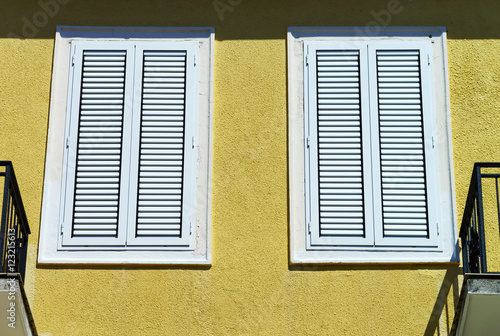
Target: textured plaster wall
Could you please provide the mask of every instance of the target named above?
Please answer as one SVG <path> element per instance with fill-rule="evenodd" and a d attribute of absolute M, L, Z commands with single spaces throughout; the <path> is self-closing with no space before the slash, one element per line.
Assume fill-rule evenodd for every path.
<path fill-rule="evenodd" d="M 457 207 L 460 219 L 473 161 L 500 161 L 499 81 L 500 27 L 497 15 L 500 11 L 499 1 L 438 0 L 434 1 L 297 1 L 208 0 L 168 1 L 59 1 L 43 0 L 39 3 L 23 1 L 5 3 L 0 18 L 0 158 L 14 162 L 32 231 L 26 286 L 38 330 L 43 336 L 93 335 L 447 335 L 458 293 L 457 265 L 357 266 L 288 266 L 286 32 L 289 26 L 368 26 L 383 25 L 408 26 L 447 26 L 448 48 Z M 180 267 L 43 267 L 36 264 L 54 37 L 56 25 L 145 26 L 215 26 L 214 135 L 212 233 L 212 268 Z M 218 13 L 213 3 L 220 5 Z"/>
<path fill-rule="evenodd" d="M 498 38 L 481 40 L 453 40 L 448 42 L 450 88 L 452 113 L 454 158 L 456 182 L 456 194 L 460 220 L 467 195 L 474 162 L 500 162 L 500 57 L 499 48 L 500 44 Z M 499 222 L 496 200 L 496 189 L 494 180 L 486 178 L 483 182 L 483 196 L 484 204 L 488 271 L 500 272 L 500 255 Z M 482 172 L 494 172 L 499 173 L 500 169 L 489 169 Z"/>

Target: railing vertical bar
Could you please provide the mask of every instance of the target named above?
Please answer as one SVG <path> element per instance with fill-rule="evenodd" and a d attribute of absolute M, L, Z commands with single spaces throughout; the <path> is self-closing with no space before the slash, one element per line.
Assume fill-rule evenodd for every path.
<path fill-rule="evenodd" d="M 476 169 L 477 187 L 476 191 L 477 193 L 476 198 L 477 196 L 477 211 L 479 234 L 480 240 L 481 256 L 480 261 L 481 259 L 481 273 L 487 273 L 487 263 L 485 241 L 484 225 L 483 208 L 482 196 L 481 173 L 481 166 L 477 165 Z"/>
<path fill-rule="evenodd" d="M 469 250 L 469 245 L 467 240 L 468 236 L 469 235 L 465 235 L 461 237 L 462 251 L 463 266 L 464 270 L 465 273 L 469 273 L 469 264 L 468 260 Z"/>
<path fill-rule="evenodd" d="M 22 256 L 19 267 L 20 267 L 20 271 L 23 281 L 24 279 L 27 260 L 28 239 L 28 233 L 25 229 L 24 225 L 22 225 L 23 218 L 19 215 L 19 220 L 21 223 L 21 227 L 20 225 L 22 236 L 22 241 L 21 239 L 22 247 L 21 254 Z"/>
<path fill-rule="evenodd" d="M 9 200 L 10 204 L 9 217 L 9 223 L 7 233 L 7 246 L 11 242 L 10 239 L 11 235 L 9 233 L 13 230 L 17 233 L 17 227 L 15 226 L 16 212 L 15 201 L 13 197 L 12 185 L 10 183 L 9 188 Z M 17 260 L 18 255 L 17 250 L 17 242 L 15 242 L 14 247 L 14 256 L 13 254 L 14 262 L 14 270 L 16 270 L 18 265 Z M 7 254 L 6 273 L 16 273 L 10 271 L 9 262 L 9 254 L 10 246 L 7 249 Z M 17 236 L 17 234 L 14 235 Z"/>
<path fill-rule="evenodd" d="M 470 272 L 478 272 L 479 264 L 479 254 L 476 249 L 479 245 L 479 241 L 475 241 L 478 239 L 477 210 L 477 204 L 476 206 L 477 199 L 473 199 L 473 206 L 471 214 L 471 222 L 469 238 L 469 248 L 470 252 L 469 256 L 472 267 L 470 268 Z"/>
<path fill-rule="evenodd" d="M 22 243 L 20 254 L 22 257 L 18 258 L 20 259 L 19 264 L 19 273 L 21 274 L 21 278 L 23 279 L 24 282 L 25 277 L 25 273 L 27 257 L 27 248 L 28 244 L 27 241 L 27 237 L 23 237 L 20 239 L 21 245 Z"/>
<path fill-rule="evenodd" d="M 22 228 L 21 219 L 19 215 L 19 211 L 16 207 L 16 225 L 17 229 L 16 250 L 16 264 L 18 268 L 18 272 L 20 273 L 23 280 L 25 275 L 25 267 L 27 255 L 25 239 L 25 235 Z"/>
<path fill-rule="evenodd" d="M 9 229 L 11 229 L 12 225 L 13 200 L 12 197 L 11 183 L 9 183 L 8 198 L 8 209 L 7 214 L 6 229 L 5 233 L 6 237 L 4 251 L 6 251 L 6 254 L 4 259 L 5 261 L 5 268 L 4 272 L 6 273 L 10 273 L 9 270 L 9 245 L 8 247 L 9 241 Z"/>
<path fill-rule="evenodd" d="M 497 217 L 499 225 L 499 236 L 500 234 L 500 205 L 499 192 L 498 181 L 498 177 L 495 178 L 496 189 L 496 193 L 497 209 Z"/>
<path fill-rule="evenodd" d="M 21 260 L 21 252 L 22 236 L 21 229 L 19 225 L 19 217 L 17 214 L 17 207 L 16 209 L 16 215 L 14 223 L 14 227 L 16 228 L 15 233 L 16 242 L 15 247 L 15 261 L 16 269 L 17 269 L 20 274 L 21 272 L 20 268 Z M 23 277 L 22 273 L 21 276 Z"/>

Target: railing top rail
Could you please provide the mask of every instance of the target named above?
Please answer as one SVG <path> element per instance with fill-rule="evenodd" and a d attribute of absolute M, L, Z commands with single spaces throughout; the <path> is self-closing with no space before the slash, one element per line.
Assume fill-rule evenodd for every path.
<path fill-rule="evenodd" d="M 474 167 L 475 169 L 478 166 L 488 168 L 488 167 L 495 168 L 500 168 L 500 162 L 475 162 Z"/>
<path fill-rule="evenodd" d="M 0 160 L 0 166 L 8 166 L 8 165 L 12 166 L 12 161 L 2 160 Z"/>

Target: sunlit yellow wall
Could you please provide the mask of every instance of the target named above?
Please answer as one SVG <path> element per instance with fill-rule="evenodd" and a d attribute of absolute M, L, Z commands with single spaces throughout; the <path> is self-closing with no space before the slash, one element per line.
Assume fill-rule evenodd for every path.
<path fill-rule="evenodd" d="M 499 79 L 500 75 L 500 5 L 498 1 L 441 0 L 429 1 L 392 0 L 264 1 L 241 0 L 113 1 L 61 1 L 57 9 L 52 0 L 4 2 L 0 16 L 0 159 L 13 160 L 32 231 L 26 288 L 40 335 L 435 335 L 447 335 L 458 293 L 457 265 L 289 267 L 288 262 L 286 33 L 289 26 L 361 26 L 377 24 L 399 26 L 447 26 L 448 50 L 457 210 L 461 217 L 473 161 L 500 161 Z M 132 268 L 119 267 L 101 268 L 57 267 L 49 268 L 36 265 L 55 29 L 56 25 L 93 26 L 205 26 L 215 27 L 214 135 L 212 233 L 213 264 L 211 268 L 178 268 L 170 267 Z M 390 7 L 394 13 L 389 16 L 381 11 Z M 40 25 L 30 30 L 27 22 Z"/>

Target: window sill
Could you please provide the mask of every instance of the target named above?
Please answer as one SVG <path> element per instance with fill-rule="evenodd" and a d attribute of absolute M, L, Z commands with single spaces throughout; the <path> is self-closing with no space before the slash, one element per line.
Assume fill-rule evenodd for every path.
<path fill-rule="evenodd" d="M 211 255 L 196 254 L 191 251 L 100 251 L 58 251 L 54 253 L 47 253 L 39 256 L 38 260 L 38 264 L 42 265 L 57 264 L 110 264 L 145 265 L 149 264 L 154 265 L 211 265 Z"/>

